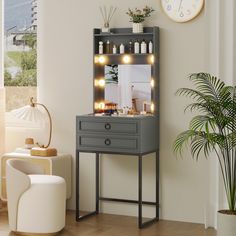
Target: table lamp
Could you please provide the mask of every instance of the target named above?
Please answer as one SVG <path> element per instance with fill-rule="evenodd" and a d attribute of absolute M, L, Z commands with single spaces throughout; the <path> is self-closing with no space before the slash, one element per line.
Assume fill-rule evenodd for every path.
<path fill-rule="evenodd" d="M 33 97 L 31 97 L 30 100 L 30 104 L 23 107 L 11 111 L 11 114 L 15 116 L 17 118 L 36 123 L 42 123 L 45 119 L 45 114 L 46 111 L 47 116 L 49 120 L 49 134 L 48 141 L 46 145 L 41 145 L 38 143 L 35 144 L 39 147 L 36 147 L 31 149 L 31 155 L 38 156 L 56 156 L 58 151 L 54 148 L 49 148 L 51 142 L 52 132 L 52 121 L 51 116 L 48 109 L 47 108 L 44 104 L 35 102 L 34 101 Z M 40 111 L 39 107 L 42 107 L 45 112 Z"/>

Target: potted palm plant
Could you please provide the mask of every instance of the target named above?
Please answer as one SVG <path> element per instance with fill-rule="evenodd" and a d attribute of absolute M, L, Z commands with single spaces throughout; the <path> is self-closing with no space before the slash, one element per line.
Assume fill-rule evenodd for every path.
<path fill-rule="evenodd" d="M 199 112 L 199 114 L 192 118 L 189 125 L 189 129 L 179 134 L 176 139 L 173 146 L 175 153 L 182 154 L 183 149 L 187 144 L 190 146 L 192 157 L 198 159 L 201 152 L 208 158 L 210 152 L 214 152 L 215 156 L 218 160 L 223 179 L 224 187 L 227 199 L 228 209 L 218 211 L 218 236 L 236 236 L 236 86 L 226 86 L 224 82 L 209 74 L 205 73 L 194 73 L 189 76 L 190 80 L 193 82 L 196 89 L 186 88 L 182 88 L 177 91 L 177 95 L 182 95 L 195 100 L 185 108 L 191 111 Z"/>

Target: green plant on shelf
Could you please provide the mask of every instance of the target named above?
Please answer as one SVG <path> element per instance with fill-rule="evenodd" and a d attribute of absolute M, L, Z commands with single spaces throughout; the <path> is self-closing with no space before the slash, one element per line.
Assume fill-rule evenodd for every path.
<path fill-rule="evenodd" d="M 136 23 L 140 23 L 144 22 L 146 18 L 151 16 L 151 13 L 155 11 L 152 7 L 146 6 L 142 9 L 135 8 L 134 10 L 133 10 L 129 8 L 127 12 L 126 13 L 130 18 L 130 22 Z"/>

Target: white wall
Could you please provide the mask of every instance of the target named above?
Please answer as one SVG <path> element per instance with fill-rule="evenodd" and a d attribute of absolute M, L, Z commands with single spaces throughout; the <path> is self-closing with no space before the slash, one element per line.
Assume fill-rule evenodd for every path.
<path fill-rule="evenodd" d="M 160 27 L 161 53 L 161 131 L 160 161 L 161 193 L 161 217 L 164 219 L 195 222 L 203 222 L 206 199 L 208 162 L 203 159 L 196 162 L 191 159 L 190 154 L 186 153 L 183 159 L 177 159 L 173 154 L 171 146 L 174 139 L 179 132 L 187 128 L 187 122 L 190 118 L 190 114 L 184 114 L 183 110 L 188 101 L 183 98 L 176 97 L 174 94 L 178 87 L 189 86 L 187 75 L 193 72 L 206 71 L 207 42 L 207 30 L 208 14 L 206 8 L 194 21 L 182 24 L 171 22 L 163 12 L 159 0 L 131 0 L 127 1 L 121 0 L 118 4 L 116 0 L 89 0 L 85 1 L 71 0 L 40 0 L 39 5 L 39 40 L 38 44 L 39 50 L 39 100 L 47 105 L 52 113 L 54 125 L 53 144 L 60 151 L 75 154 L 75 116 L 92 112 L 92 86 L 93 82 L 92 51 L 92 28 L 101 27 L 102 22 L 98 7 L 102 5 L 120 5 L 112 23 L 113 27 L 129 27 L 130 23 L 125 13 L 128 7 L 142 6 L 148 4 L 157 10 L 154 16 L 146 23 L 151 26 L 156 25 Z M 133 158 L 106 155 L 102 162 L 102 191 L 105 196 L 137 198 L 137 160 Z M 92 154 L 84 154 L 81 165 L 82 188 L 81 205 L 88 210 L 94 206 L 91 194 L 94 188 L 94 167 Z M 149 200 L 154 199 L 154 190 L 153 155 L 145 161 L 145 186 L 144 197 Z M 103 211 L 121 214 L 136 215 L 137 211 L 136 207 L 122 204 L 103 204 Z M 144 214 L 151 215 L 153 210 L 147 209 Z M 69 207 L 74 208 L 74 196 Z"/>

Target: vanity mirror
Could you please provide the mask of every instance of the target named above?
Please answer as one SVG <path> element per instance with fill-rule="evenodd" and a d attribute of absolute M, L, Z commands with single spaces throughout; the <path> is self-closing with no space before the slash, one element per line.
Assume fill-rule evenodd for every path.
<path fill-rule="evenodd" d="M 105 79 L 104 98 L 106 103 L 110 103 L 117 104 L 117 109 L 121 110 L 132 109 L 135 113 L 140 114 L 151 113 L 151 106 L 152 84 L 153 84 L 151 76 L 151 65 L 105 65 L 104 69 Z"/>

